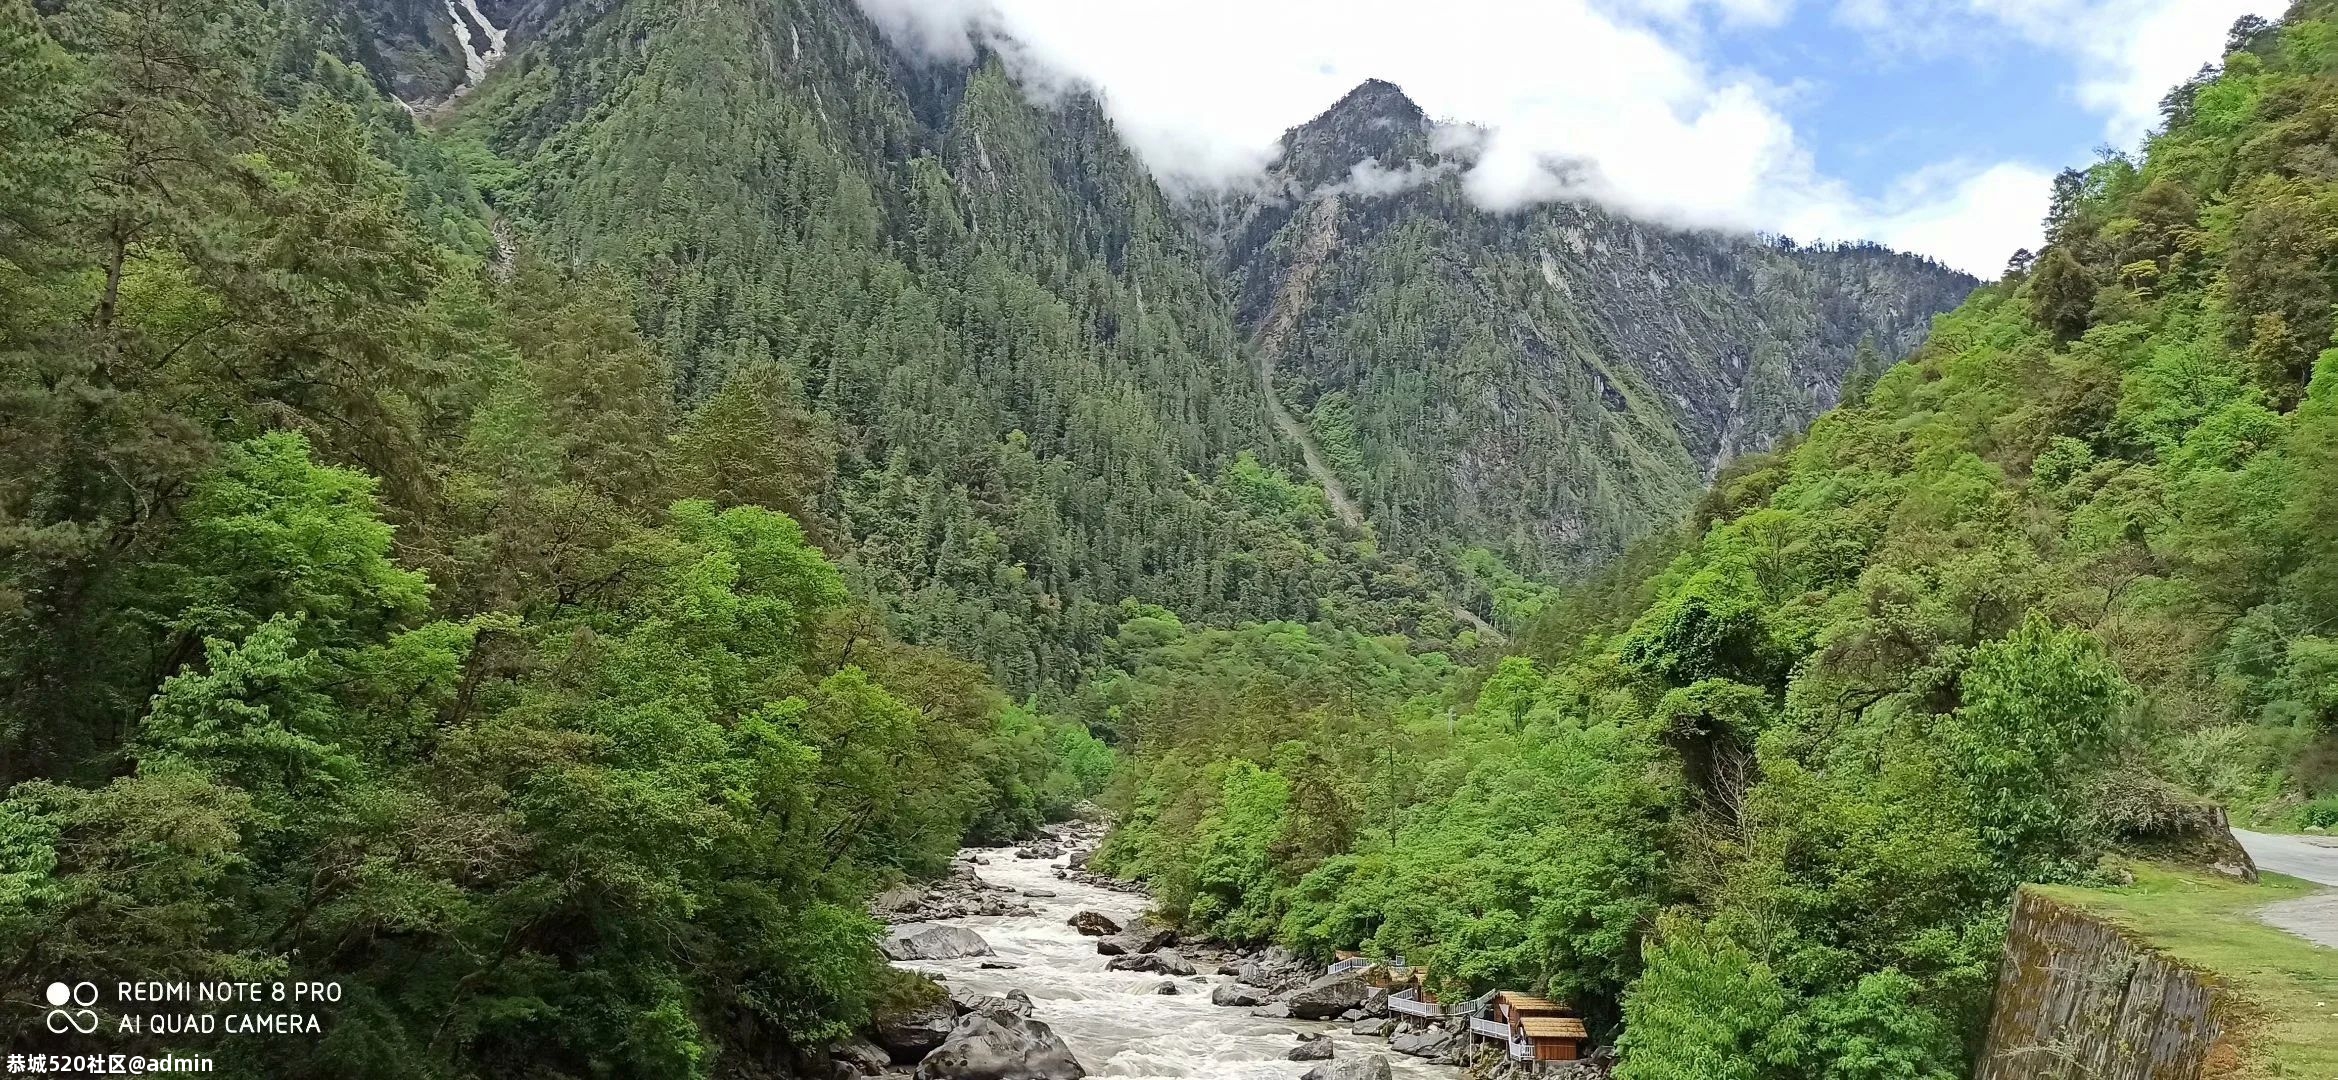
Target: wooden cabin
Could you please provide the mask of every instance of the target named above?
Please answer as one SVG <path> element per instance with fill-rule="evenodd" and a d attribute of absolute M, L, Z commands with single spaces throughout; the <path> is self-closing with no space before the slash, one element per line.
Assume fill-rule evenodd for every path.
<path fill-rule="evenodd" d="M 1580 1059 L 1587 1034 L 1583 1024 L 1569 1005 L 1530 995 L 1499 991 L 1490 997 L 1482 1014 L 1471 1019 L 1470 1029 L 1480 1036 L 1503 1041 L 1512 1060 L 1569 1061 Z"/>
<path fill-rule="evenodd" d="M 1588 1034 L 1581 1020 L 1575 1017 L 1529 1016 L 1519 1019 L 1514 1028 L 1516 1035 L 1512 1041 L 1512 1056 L 1533 1061 L 1572 1061 L 1580 1058 Z"/>
<path fill-rule="evenodd" d="M 1487 1015 L 1507 1026 L 1527 1017 L 1572 1017 L 1576 1014 L 1569 1005 L 1532 995 L 1503 991 L 1495 994 L 1488 1006 Z"/>

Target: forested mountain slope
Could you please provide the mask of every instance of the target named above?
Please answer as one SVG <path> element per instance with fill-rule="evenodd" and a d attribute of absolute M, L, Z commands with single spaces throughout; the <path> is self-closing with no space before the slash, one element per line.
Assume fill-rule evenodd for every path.
<path fill-rule="evenodd" d="M 1284 139 L 1282 156 L 1257 189 L 1204 204 L 1200 215 L 1234 284 L 1241 325 L 1258 342 L 1261 363 L 1384 540 L 1414 550 L 1483 546 L 1522 570 L 1542 574 L 1591 566 L 1677 518 L 1723 463 L 1798 431 L 1835 402 L 1864 348 L 1867 378 L 1920 342 L 1932 316 L 1959 303 L 1977 282 L 1929 261 L 1872 247 L 1809 249 L 1631 221 L 1583 202 L 1495 213 L 1476 206 L 1463 181 L 1482 133 L 1432 123 L 1395 85 L 1372 81 Z"/>
<path fill-rule="evenodd" d="M 2113 155 L 2058 180 L 2048 247 L 1941 319 L 1916 354 L 1782 448 L 1727 466 L 1687 522 L 1549 608 L 1519 656 L 1454 679 L 1356 640 L 1209 634 L 1132 624 L 1092 699 L 1136 736 L 1112 801 L 1126 814 L 1097 863 L 1147 877 L 1197 929 L 1325 953 L 1362 947 L 1426 962 L 1452 993 L 1525 987 L 1576 1000 L 1621 1047 L 1620 1080 L 1944 1079 L 1968 1074 L 2017 883 L 2117 881 L 2116 852 L 2230 862 L 2220 803 L 2244 817 L 2325 829 L 2338 820 L 2338 485 L 2338 350 L 2330 347 L 2338 258 L 2338 179 L 2330 118 L 2338 113 L 2338 3 L 2306 0 L 2280 24 L 2243 20 L 2221 64 L 2167 97 L 2166 126 L 2137 158 Z"/>
<path fill-rule="evenodd" d="M 631 1 L 566 10 L 466 107 L 456 133 L 476 148 L 487 195 L 546 259 L 609 270 L 635 283 L 639 323 L 674 366 L 679 402 L 770 409 L 792 434 L 760 452 L 790 454 L 792 489 L 771 496 L 819 525 L 903 634 L 983 658 L 1009 687 L 1068 686 L 1122 617 L 1116 605 L 1132 597 L 1211 622 L 1343 614 L 1381 631 L 1450 638 L 1454 623 L 1411 570 L 1361 549 L 1298 506 L 1248 504 L 1230 474 L 1245 450 L 1276 460 L 1264 410 L 1221 293 L 1190 237 L 1091 101 L 1034 107 L 994 60 L 961 71 L 912 67 L 847 0 L 788 3 Z"/>
<path fill-rule="evenodd" d="M 1107 866 L 1146 876 L 1195 931 L 1304 949 L 1412 949 L 1452 984 L 1542 988 L 1583 1003 L 1634 1079 L 1944 1077 L 1960 1067 L 2013 881 L 2086 878 L 2109 845 L 2183 842 L 2217 796 L 2273 814 L 2327 814 L 2332 620 L 2330 339 L 2332 22 L 2322 4 L 2239 37 L 2221 75 L 2182 90 L 2151 156 L 2070 175 L 2044 257 L 1938 322 L 1932 343 L 1866 391 L 1858 343 L 1895 353 L 1962 281 L 1901 257 L 1675 234 L 1572 206 L 1484 215 L 1444 175 L 1409 191 L 1309 199 L 1374 163 L 1445 163 L 1409 103 L 1377 86 L 1294 137 L 1277 198 L 1222 205 L 1205 232 L 1163 196 L 1090 100 L 1031 101 L 995 59 L 944 68 L 906 61 L 847 0 L 574 0 L 485 5 L 515 49 L 478 91 L 424 123 L 385 93 L 435 98 L 451 77 L 430 8 L 403 0 L 0 0 L 0 783 L 0 970 L 116 979 L 337 979 L 349 991 L 329 1038 L 266 1043 L 221 1071 L 250 1076 L 790 1076 L 885 1005 L 933 992 L 881 963 L 863 904 L 877 888 L 936 872 L 961 840 L 1019 834 L 1099 789 L 1121 753 Z M 1849 383 L 1852 402 L 1779 451 L 1726 465 L 1692 517 L 1536 618 L 1551 590 L 1510 570 L 1570 568 L 1670 519 L 1715 464 L 1788 431 Z M 1465 598 L 1534 634 L 1501 660 L 1448 607 Z M 0 987 L 11 1046 L 44 1038 L 23 979 Z"/>
<path fill-rule="evenodd" d="M 903 634 L 982 657 L 1011 688 L 1069 687 L 1115 629 L 1122 599 L 1157 604 L 1204 623 L 1332 617 L 1360 629 L 1446 642 L 1486 616 L 1517 623 L 1498 595 L 1522 584 L 1502 560 L 1541 573 L 1573 571 L 1675 516 L 1707 466 L 1808 419 L 1869 334 L 1892 351 L 1969 281 L 1869 251 L 1789 253 L 1752 241 L 1694 240 L 1702 272 L 1766 283 L 1684 304 L 1654 293 L 1621 307 L 1600 291 L 1577 307 L 1506 313 L 1478 286 L 1409 297 L 1435 325 L 1405 362 L 1351 364 L 1386 373 L 1386 392 L 1351 397 L 1368 423 L 1350 438 L 1315 361 L 1283 362 L 1240 296 L 1276 282 L 1263 267 L 1230 286 L 1188 215 L 1171 206 L 1092 100 L 1072 93 L 1034 104 L 994 57 L 960 67 L 902 55 L 850 2 L 628 2 L 554 8 L 454 125 L 489 201 L 545 259 L 608 269 L 636 284 L 640 325 L 673 362 L 685 406 L 709 399 L 744 371 L 757 397 L 798 424 L 800 487 L 787 505 L 818 523 Z M 1604 336 L 1579 350 L 1607 369 L 1481 362 L 1475 338 L 1517 322 L 1582 320 L 1595 310 Z M 1227 475 L 1244 451 L 1319 488 L 1328 517 L 1293 528 L 1238 497 Z M 1342 276 L 1401 259 L 1344 245 L 1323 290 L 1290 324 L 1301 339 L 1347 304 L 1366 322 L 1385 304 Z M 1391 439 L 1423 416 L 1437 429 L 1518 431 L 1461 446 L 1468 475 L 1448 486 L 1457 458 Z M 1653 336 L 1698 358 L 1662 388 L 1613 358 Z M 1430 229 L 1519 230 L 1448 195 L 1416 216 Z M 1269 398 L 1255 365 L 1288 366 L 1299 423 Z M 1566 266 L 1602 281 L 1627 273 L 1587 246 Z M 1690 383 L 1736 349 L 1748 376 Z M 1826 334 L 1810 357 L 1767 343 L 1799 339 Z M 1591 244 L 1623 243 L 1639 229 L 1616 222 Z M 1656 326 L 1711 326 L 1694 342 Z M 1347 489 L 1384 505 L 1360 513 Z"/>

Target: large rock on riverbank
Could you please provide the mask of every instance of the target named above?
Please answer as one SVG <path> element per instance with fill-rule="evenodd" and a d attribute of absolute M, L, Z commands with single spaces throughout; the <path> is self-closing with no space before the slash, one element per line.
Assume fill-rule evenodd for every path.
<path fill-rule="evenodd" d="M 959 1013 L 957 1008 L 947 1000 L 926 1005 L 879 1015 L 872 1022 L 872 1040 L 887 1052 L 893 1062 L 903 1064 L 915 1063 L 941 1046 L 955 1028 Z"/>
<path fill-rule="evenodd" d="M 1007 1009 L 986 1009 L 961 1018 L 944 1043 L 920 1063 L 916 1073 L 917 1080 L 1080 1080 L 1087 1075 L 1066 1043 L 1043 1022 Z"/>
<path fill-rule="evenodd" d="M 1321 976 L 1289 994 L 1285 1001 L 1293 1018 L 1322 1021 L 1334 1020 L 1347 1010 L 1361 1008 L 1371 989 L 1360 972 Z"/>
<path fill-rule="evenodd" d="M 1459 1028 L 1432 1027 L 1422 1031 L 1398 1033 L 1390 1038 L 1389 1046 L 1392 1051 L 1426 1059 L 1437 1059 L 1445 1056 L 1462 1046 Z"/>
<path fill-rule="evenodd" d="M 949 876 L 926 885 L 903 885 L 887 890 L 871 900 L 870 911 L 879 920 L 894 925 L 930 922 L 973 916 L 1031 916 L 1036 911 L 1024 898 L 980 878 L 973 862 L 961 861 L 954 864 Z"/>
<path fill-rule="evenodd" d="M 1352 1058 L 1333 1064 L 1315 1066 L 1302 1075 L 1301 1080 L 1393 1080 L 1393 1067 L 1384 1055 L 1373 1054 L 1357 1058 Z"/>
<path fill-rule="evenodd" d="M 890 959 L 897 961 L 938 960 L 993 955 L 992 947 L 977 933 L 964 927 L 948 925 L 936 925 L 914 928 L 896 928 L 880 945 L 882 952 Z"/>
<path fill-rule="evenodd" d="M 1222 984 L 1214 988 L 1211 995 L 1211 1003 L 1216 1006 L 1251 1008 L 1266 1004 L 1269 999 L 1267 992 L 1259 988 L 1237 982 Z"/>

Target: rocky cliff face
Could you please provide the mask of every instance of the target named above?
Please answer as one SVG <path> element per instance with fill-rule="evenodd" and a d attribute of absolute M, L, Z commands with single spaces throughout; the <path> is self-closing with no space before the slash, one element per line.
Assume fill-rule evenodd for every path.
<path fill-rule="evenodd" d="M 1298 417 L 1383 537 L 1415 550 L 1457 543 L 1489 547 L 1527 568 L 1549 571 L 1596 559 L 1677 516 L 1688 499 L 1732 456 L 1769 447 L 1834 404 L 1862 341 L 1894 360 L 1921 340 L 1931 316 L 1956 304 L 1977 282 L 1927 261 L 1869 246 L 1805 250 L 1750 237 L 1683 231 L 1623 218 L 1588 204 L 1561 203 L 1498 214 L 1473 204 L 1461 177 L 1476 152 L 1473 132 L 1434 124 L 1394 85 L 1373 81 L 1285 137 L 1283 155 L 1260 187 L 1195 208 L 1237 296 L 1238 313 L 1282 402 Z"/>
<path fill-rule="evenodd" d="M 2239 1056 L 2228 1038 L 2228 1007 L 2211 980 L 2127 939 L 2115 926 L 2026 889 L 2017 897 L 1984 1046 L 1974 1080 L 2174 1080 L 2231 1075 Z"/>
<path fill-rule="evenodd" d="M 339 38 L 339 49 L 374 75 L 382 89 L 415 106 L 445 100 L 463 86 L 469 74 L 467 56 L 487 51 L 493 33 L 533 34 L 550 20 L 567 0 L 359 0 L 315 0 L 320 20 Z M 470 53 L 465 50 L 464 35 L 469 37 Z"/>

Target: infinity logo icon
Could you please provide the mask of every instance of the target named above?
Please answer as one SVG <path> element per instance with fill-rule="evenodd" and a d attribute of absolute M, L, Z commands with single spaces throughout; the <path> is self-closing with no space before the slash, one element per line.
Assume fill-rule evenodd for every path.
<path fill-rule="evenodd" d="M 46 989 L 46 997 L 52 1008 L 46 1015 L 45 1024 L 50 1033 L 63 1034 L 71 1031 L 83 1034 L 95 1033 L 99 1025 L 99 1019 L 94 1010 L 89 1008 L 98 999 L 99 989 L 92 983 L 84 981 L 70 986 L 61 981 L 51 983 Z M 68 1005 L 79 1006 L 75 1009 L 67 1009 Z"/>
<path fill-rule="evenodd" d="M 50 1010 L 46 1016 L 46 1026 L 51 1033 L 62 1034 L 73 1031 L 83 1034 L 95 1033 L 99 1025 L 99 1018 L 92 1009 L 68 1010 L 59 1008 Z"/>

